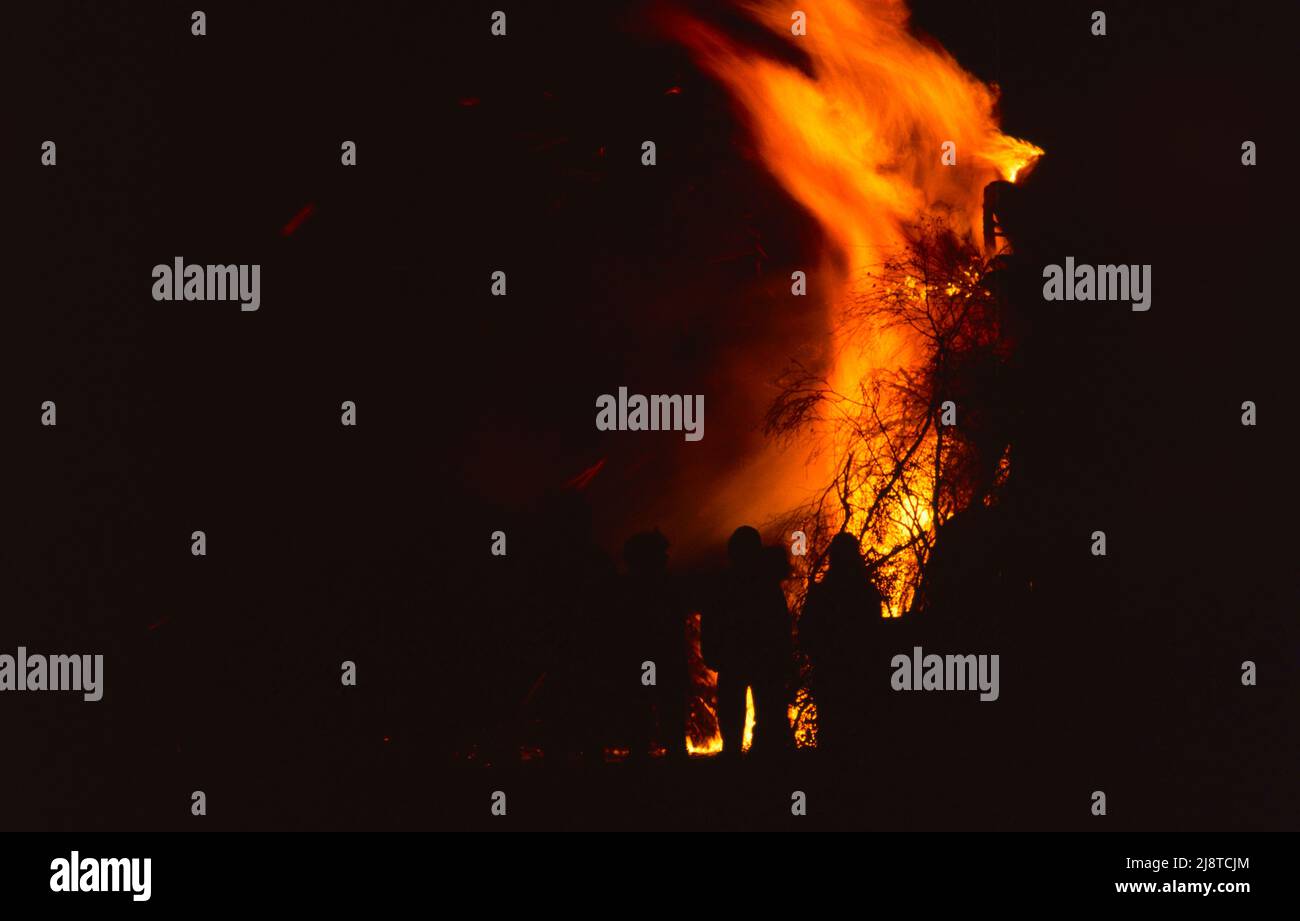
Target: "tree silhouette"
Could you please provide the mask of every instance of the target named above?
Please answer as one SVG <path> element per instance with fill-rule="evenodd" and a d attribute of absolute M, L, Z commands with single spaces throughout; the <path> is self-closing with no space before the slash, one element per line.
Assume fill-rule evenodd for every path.
<path fill-rule="evenodd" d="M 833 477 L 810 503 L 792 511 L 783 524 L 806 531 L 810 553 L 800 561 L 800 597 L 818 577 L 831 537 L 846 530 L 858 537 L 892 614 L 899 615 L 925 602 L 921 588 L 926 564 L 943 523 L 973 502 L 994 503 L 1009 468 L 1005 391 L 1010 351 L 1001 320 L 1004 309 L 991 278 L 1000 258 L 989 258 L 941 216 L 931 215 L 908 229 L 906 245 L 853 287 L 854 294 L 839 318 L 838 339 L 861 342 L 885 335 L 902 344 L 902 359 L 888 367 L 868 367 L 847 393 L 834 388 L 823 373 L 796 362 L 778 380 L 780 392 L 767 413 L 766 431 L 771 436 L 803 439 L 810 429 L 820 450 L 834 452 Z"/>

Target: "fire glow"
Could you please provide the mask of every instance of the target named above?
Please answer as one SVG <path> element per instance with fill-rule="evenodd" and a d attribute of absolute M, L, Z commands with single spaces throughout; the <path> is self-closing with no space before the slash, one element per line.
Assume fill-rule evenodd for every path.
<path fill-rule="evenodd" d="M 676 36 L 693 50 L 700 64 L 727 86 L 747 123 L 762 161 L 786 190 L 818 220 L 827 242 L 821 274 L 835 278 L 835 294 L 829 297 L 833 391 L 852 396 L 875 369 L 902 367 L 916 356 L 916 342 L 904 331 L 836 322 L 856 296 L 863 294 L 871 272 L 907 243 L 907 227 L 926 214 L 941 210 L 974 241 L 982 238 L 983 188 L 994 179 L 1016 180 L 1043 154 L 1041 148 L 1001 133 L 996 120 L 996 91 L 965 72 L 949 54 L 909 33 L 906 5 L 896 0 L 806 2 L 806 35 L 792 36 L 789 6 L 762 1 L 746 6 L 752 17 L 808 55 L 809 71 L 746 50 L 707 24 L 683 17 L 674 23 Z M 878 542 L 874 549 L 883 555 L 918 529 L 936 526 L 923 508 L 900 508 L 893 540 Z M 820 435 L 830 448 L 819 456 L 828 471 L 838 470 L 848 446 L 842 433 L 831 426 Z M 889 615 L 900 616 L 910 600 L 900 594 L 889 599 Z M 946 166 L 940 161 L 944 143 L 955 143 L 956 165 Z M 868 481 L 855 487 L 867 499 L 875 491 Z M 921 478 L 914 493 L 924 495 L 928 486 Z"/>
<path fill-rule="evenodd" d="M 908 243 L 908 228 L 927 214 L 943 213 L 954 229 L 982 245 L 983 190 L 991 180 L 1017 181 L 1044 152 L 1033 144 L 1002 134 L 996 116 L 997 91 L 966 72 L 946 51 L 911 34 L 902 0 L 807 0 L 799 5 L 806 14 L 806 34 L 794 34 L 790 6 L 769 0 L 744 3 L 744 12 L 806 56 L 806 68 L 770 58 L 741 45 L 711 25 L 682 13 L 667 16 L 668 31 L 691 50 L 699 65 L 728 88 L 763 163 L 787 192 L 816 219 L 826 239 L 817 276 L 827 280 L 829 324 L 828 377 L 832 391 L 849 401 L 876 371 L 903 368 L 918 358 L 920 344 L 908 330 L 841 322 L 854 299 L 865 295 L 872 271 Z M 922 530 L 931 536 L 939 523 L 921 501 L 934 483 L 920 463 L 910 488 L 890 513 L 892 534 L 863 544 L 882 558 Z M 825 482 L 833 478 L 851 447 L 846 427 L 834 425 L 834 412 L 813 436 L 822 448 L 809 463 L 825 465 Z M 901 616 L 911 603 L 908 573 L 892 582 L 902 587 L 887 597 L 885 616 Z M 865 508 L 882 486 L 869 478 L 853 484 L 853 507 Z M 692 752 L 709 753 L 722 749 L 716 730 L 712 739 L 688 742 Z M 947 141 L 955 145 L 956 164 L 945 165 L 941 156 Z M 812 728 L 795 724 L 801 745 L 812 744 Z M 898 568 L 917 565 L 901 553 L 887 564 Z M 927 297 L 926 286 L 917 283 L 915 297 Z M 807 470 L 790 472 L 806 480 Z"/>

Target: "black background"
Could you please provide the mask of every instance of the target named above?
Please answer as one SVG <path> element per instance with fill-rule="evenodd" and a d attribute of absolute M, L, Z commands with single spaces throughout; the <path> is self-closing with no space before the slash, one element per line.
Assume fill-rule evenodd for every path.
<path fill-rule="evenodd" d="M 3 368 L 5 535 L 1 651 L 104 654 L 106 698 L 27 694 L 0 697 L 3 825 L 46 829 L 480 827 L 499 779 L 454 757 L 480 729 L 483 662 L 505 675 L 524 638 L 481 617 L 483 593 L 510 580 L 527 541 L 494 571 L 487 534 L 600 457 L 612 458 L 592 495 L 600 534 L 612 547 L 697 491 L 715 489 L 755 446 L 767 380 L 729 390 L 719 367 L 772 367 L 824 332 L 821 316 L 788 317 L 753 300 L 752 239 L 761 239 L 775 279 L 817 250 L 817 228 L 751 158 L 726 93 L 648 24 L 647 7 L 531 2 L 509 12 L 509 37 L 489 36 L 490 4 L 207 4 L 208 36 L 191 37 L 188 9 L 160 3 L 52 3 L 6 13 L 5 220 L 10 230 Z M 913 20 L 980 78 L 1001 85 L 1003 128 L 1048 150 L 1031 178 L 1038 252 L 1081 261 L 1153 264 L 1153 309 L 1141 314 L 1115 304 L 1044 304 L 1030 452 L 1019 487 L 1036 497 L 1041 593 L 1025 665 L 1004 667 L 1005 726 L 989 743 L 921 776 L 882 767 L 870 797 L 811 822 L 849 827 L 1087 827 L 1089 791 L 1107 789 L 1114 824 L 1142 828 L 1295 828 L 1297 820 L 1293 453 L 1293 34 L 1274 3 L 1109 3 L 1107 37 L 1089 35 L 1091 5 L 1025 2 L 915 3 Z M 788 820 L 788 795 L 720 803 L 724 779 L 697 777 L 515 779 L 539 827 L 764 827 Z M 591 426 L 592 395 L 642 381 L 661 393 L 708 390 L 708 453 L 689 459 L 675 437 L 614 445 Z M 186 261 L 262 264 L 262 308 L 151 300 L 152 265 Z M 487 278 L 498 267 L 510 271 L 509 297 L 491 298 Z M 1106 529 L 1110 556 L 1090 557 L 1088 534 Z M 1259 663 L 1260 686 L 1240 687 L 1241 660 Z M 342 660 L 358 662 L 359 687 L 338 685 Z M 339 426 L 340 401 L 357 401 L 359 426 Z M 660 165 L 640 167 L 640 141 L 653 137 Z M 58 401 L 58 428 L 39 426 L 39 405 Z M 358 142 L 358 167 L 339 166 L 341 141 Z M 194 789 L 208 792 L 209 817 L 189 816 Z M 1240 426 L 1242 400 L 1259 404 L 1259 427 Z M 58 142 L 58 167 L 38 165 L 44 139 Z M 1239 165 L 1244 139 L 1257 141 L 1260 166 Z M 193 529 L 207 531 L 208 557 L 189 554 Z M 291 236 L 280 229 L 309 203 L 315 210 Z"/>

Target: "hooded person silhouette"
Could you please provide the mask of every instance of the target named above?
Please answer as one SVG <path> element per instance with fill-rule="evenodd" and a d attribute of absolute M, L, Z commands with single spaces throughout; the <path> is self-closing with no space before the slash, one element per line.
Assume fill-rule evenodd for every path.
<path fill-rule="evenodd" d="M 836 754 L 862 754 L 870 718 L 865 662 L 872 649 L 882 641 L 882 597 L 873 583 L 855 537 L 842 531 L 833 538 L 828 551 L 830 566 L 823 578 L 811 587 L 799 625 L 799 644 L 812 663 L 811 690 L 817 709 L 818 748 Z"/>
<path fill-rule="evenodd" d="M 728 542 L 729 566 L 722 579 L 711 611 L 703 613 L 701 625 L 701 647 L 706 663 L 717 672 L 717 715 L 725 754 L 734 757 L 740 753 L 745 725 L 746 688 L 753 693 L 755 716 L 751 753 L 769 755 L 789 748 L 792 740 L 787 713 L 789 680 L 792 668 L 791 620 L 781 584 L 784 567 L 775 566 L 772 555 L 764 549 L 758 530 L 744 525 L 735 531 Z"/>

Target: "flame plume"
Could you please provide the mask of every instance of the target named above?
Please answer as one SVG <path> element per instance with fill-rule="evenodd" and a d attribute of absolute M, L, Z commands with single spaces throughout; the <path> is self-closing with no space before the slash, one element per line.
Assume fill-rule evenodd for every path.
<path fill-rule="evenodd" d="M 792 34 L 792 5 L 769 0 L 741 4 L 746 14 L 803 53 L 806 67 L 766 57 L 689 14 L 670 14 L 667 30 L 691 50 L 698 63 L 728 89 L 749 130 L 761 161 L 788 193 L 816 219 L 827 241 L 817 275 L 830 312 L 826 378 L 833 403 L 813 436 L 821 449 L 811 462 L 825 467 L 812 481 L 832 482 L 861 433 L 841 423 L 860 406 L 865 382 L 919 362 L 924 344 L 904 326 L 851 322 L 851 306 L 867 296 L 873 273 L 909 243 L 909 229 L 928 215 L 942 214 L 950 227 L 982 250 L 983 190 L 991 180 L 1017 181 L 1044 152 L 1038 147 L 1000 132 L 996 115 L 997 90 L 967 73 L 945 50 L 909 31 L 907 7 L 899 0 L 804 0 L 797 6 L 806 13 L 806 34 Z M 891 533 L 870 535 L 863 546 L 882 557 L 923 531 L 931 535 L 939 523 L 922 503 L 934 488 L 935 444 L 925 444 L 889 517 Z M 853 483 L 852 507 L 865 510 L 884 484 L 870 475 Z M 911 602 L 906 587 L 914 581 L 904 572 L 887 601 L 887 616 L 900 616 Z M 938 288 L 948 298 L 958 294 L 961 282 L 946 281 Z M 956 165 L 943 164 L 945 142 L 955 145 Z M 808 470 L 790 471 L 791 479 L 809 483 Z M 705 752 L 721 742 L 717 739 L 691 748 Z M 849 520 L 849 530 L 866 528 L 862 520 Z M 929 297 L 925 285 L 916 284 L 916 297 Z M 900 557 L 891 565 L 916 567 Z"/>
<path fill-rule="evenodd" d="M 983 188 L 993 180 L 1015 181 L 1044 153 L 1038 146 L 1003 134 L 996 122 L 996 90 L 965 72 L 945 50 L 910 33 L 906 5 L 898 0 L 810 0 L 799 5 L 806 13 L 806 35 L 792 35 L 792 13 L 788 4 L 760 0 L 743 6 L 754 19 L 807 55 L 808 69 L 761 56 L 699 20 L 681 16 L 669 28 L 729 90 L 746 121 L 762 161 L 790 195 L 816 218 L 828 241 L 819 277 L 830 277 L 830 390 L 850 401 L 876 372 L 904 368 L 919 358 L 919 342 L 905 330 L 848 322 L 848 307 L 864 295 L 873 272 L 908 243 L 908 228 L 926 215 L 942 212 L 955 230 L 981 243 Z M 828 482 L 841 467 L 849 446 L 847 433 L 830 424 L 819 435 L 831 449 L 820 454 Z M 934 528 L 924 509 L 902 509 L 896 534 L 875 547 L 882 555 L 916 528 Z M 956 165 L 942 164 L 945 141 L 955 144 Z M 890 598 L 890 614 L 902 613 L 906 598 Z M 922 470 L 913 492 L 928 494 Z M 857 491 L 871 494 L 873 483 L 862 483 Z"/>

